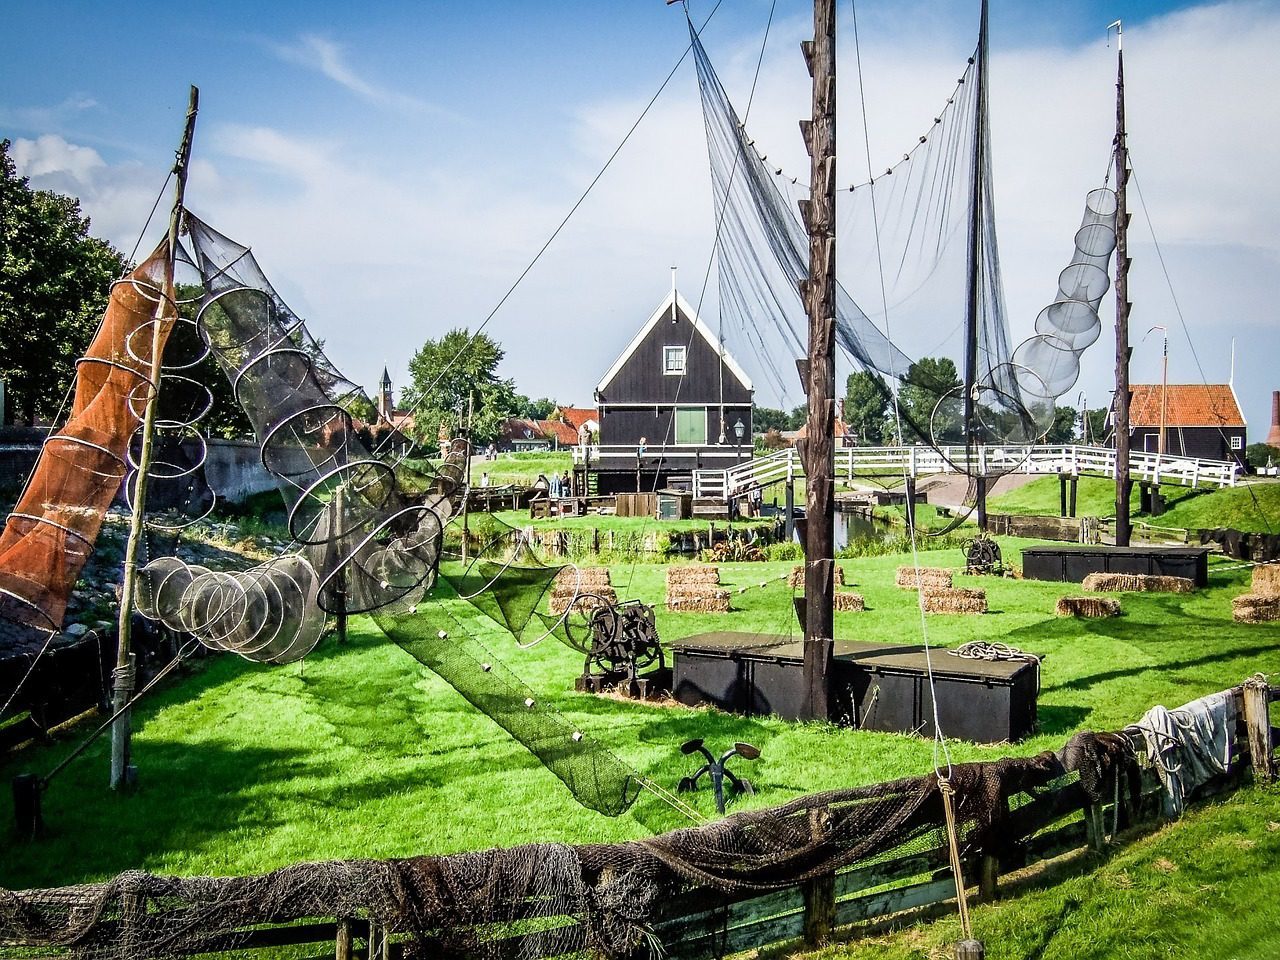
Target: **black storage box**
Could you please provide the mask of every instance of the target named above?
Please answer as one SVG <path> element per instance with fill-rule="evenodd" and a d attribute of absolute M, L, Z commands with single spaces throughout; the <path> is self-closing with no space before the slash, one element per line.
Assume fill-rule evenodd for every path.
<path fill-rule="evenodd" d="M 721 632 L 695 635 L 671 644 L 673 655 L 673 697 L 688 705 L 709 704 L 731 712 L 799 719 L 803 702 L 803 646 L 800 640 L 774 635 Z M 933 736 L 934 726 L 925 655 L 922 646 L 849 641 L 835 641 L 829 717 L 835 722 L 867 729 Z M 939 720 L 945 735 L 985 743 L 1020 739 L 1034 730 L 1039 682 L 1038 665 L 1025 661 L 981 661 L 961 659 L 936 649 L 932 654 Z"/>
<path fill-rule="evenodd" d="M 1193 581 L 1197 587 L 1207 586 L 1207 565 L 1208 547 L 1178 547 L 1147 545 L 1136 547 L 1123 547 L 1103 545 L 1056 545 L 1026 548 L 1022 552 L 1023 574 L 1027 579 L 1080 583 L 1090 573 L 1101 572 L 1184 577 Z"/>

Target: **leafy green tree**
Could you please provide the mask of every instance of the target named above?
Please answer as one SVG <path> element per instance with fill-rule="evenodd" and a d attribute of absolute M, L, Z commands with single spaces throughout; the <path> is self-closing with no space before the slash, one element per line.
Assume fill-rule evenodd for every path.
<path fill-rule="evenodd" d="M 553 399 L 544 397 L 534 400 L 517 393 L 515 416 L 523 417 L 528 419 L 541 420 L 549 419 L 552 413 L 559 406 Z"/>
<path fill-rule="evenodd" d="M 946 443 L 963 443 L 963 402 L 956 389 L 961 385 L 954 362 L 948 358 L 933 358 L 925 357 L 911 364 L 899 393 L 899 405 L 904 415 L 903 431 L 908 442 L 916 441 Z M 912 429 L 912 421 L 918 429 Z"/>
<path fill-rule="evenodd" d="M 808 409 L 807 404 L 803 404 L 797 406 L 791 410 L 788 417 L 786 430 L 797 430 L 804 426 L 807 420 L 808 414 Z"/>
<path fill-rule="evenodd" d="M 846 382 L 846 393 L 843 402 L 843 417 L 846 423 L 857 435 L 862 445 L 879 445 L 883 443 L 885 422 L 889 412 L 889 395 L 886 382 L 878 373 L 866 371 L 857 371 L 849 375 Z"/>
<path fill-rule="evenodd" d="M 1263 443 L 1255 443 L 1247 446 L 1245 453 L 1246 461 L 1251 467 L 1257 468 L 1280 465 L 1280 448 Z"/>
<path fill-rule="evenodd" d="M 1086 411 L 1088 429 L 1086 438 L 1090 446 L 1097 446 L 1102 445 L 1109 431 L 1107 423 L 1109 408 L 1104 407 Z"/>
<path fill-rule="evenodd" d="M 779 431 L 789 429 L 790 419 L 788 413 L 780 409 L 764 407 L 753 404 L 752 411 L 752 421 L 755 432 L 762 434 L 772 430 Z"/>
<path fill-rule="evenodd" d="M 75 198 L 31 188 L 27 179 L 19 176 L 9 152 L 10 140 L 0 140 L 0 373 L 7 382 L 6 420 L 32 423 L 38 418 L 54 418 L 74 373 L 75 360 L 82 355 L 99 325 L 109 294 L 110 284 L 126 272 L 126 259 L 107 242 L 88 235 L 89 223 Z"/>
<path fill-rule="evenodd" d="M 424 443 L 434 443 L 441 424 L 451 433 L 458 433 L 462 428 L 470 400 L 474 401 L 472 442 L 485 443 L 498 438 L 502 422 L 520 412 L 520 399 L 511 380 L 498 378 L 497 368 L 505 354 L 498 342 L 483 332 L 473 337 L 466 328 L 455 328 L 436 340 L 427 340 L 408 363 L 411 383 L 405 392 L 404 404 L 415 411 L 415 433 Z"/>
<path fill-rule="evenodd" d="M 1078 411 L 1074 407 L 1060 406 L 1055 406 L 1053 422 L 1045 436 L 1044 442 L 1051 444 L 1063 444 L 1074 443 L 1077 438 Z"/>

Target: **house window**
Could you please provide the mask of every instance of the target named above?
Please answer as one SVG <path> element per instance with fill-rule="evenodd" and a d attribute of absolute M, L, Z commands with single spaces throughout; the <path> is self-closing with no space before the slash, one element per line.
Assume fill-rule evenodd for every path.
<path fill-rule="evenodd" d="M 663 346 L 663 371 L 665 375 L 683 375 L 686 370 L 686 346 Z"/>
<path fill-rule="evenodd" d="M 1232 450 L 1241 450 L 1243 446 L 1243 438 L 1237 435 L 1230 437 L 1230 446 Z"/>
<path fill-rule="evenodd" d="M 703 407 L 695 408 L 676 408 L 676 443 L 687 445 L 705 445 L 707 441 L 707 410 Z"/>

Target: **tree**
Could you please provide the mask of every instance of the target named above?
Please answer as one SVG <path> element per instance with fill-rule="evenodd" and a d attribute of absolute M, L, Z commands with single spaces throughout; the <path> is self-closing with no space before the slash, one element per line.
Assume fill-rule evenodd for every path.
<path fill-rule="evenodd" d="M 1086 411 L 1088 431 L 1084 438 L 1090 446 L 1100 446 L 1104 444 L 1110 431 L 1108 424 L 1109 408 L 1098 408 Z"/>
<path fill-rule="evenodd" d="M 536 420 L 544 420 L 549 419 L 552 413 L 559 405 L 553 400 L 545 397 L 535 400 L 517 393 L 516 398 L 515 416 Z"/>
<path fill-rule="evenodd" d="M 1245 453 L 1245 459 L 1249 466 L 1259 468 L 1280 465 L 1280 448 L 1263 443 L 1255 443 L 1247 446 Z"/>
<path fill-rule="evenodd" d="M 1078 418 L 1078 412 L 1074 407 L 1056 406 L 1054 410 L 1053 422 L 1045 436 L 1044 442 L 1051 444 L 1064 444 L 1073 443 L 1077 440 L 1076 426 Z"/>
<path fill-rule="evenodd" d="M 889 409 L 889 394 L 887 385 L 880 375 L 871 371 L 857 371 L 849 375 L 846 382 L 846 393 L 843 402 L 843 418 L 848 426 L 857 434 L 860 443 L 867 445 L 878 445 L 884 443 L 884 428 Z"/>
<path fill-rule="evenodd" d="M 126 259 L 107 242 L 88 235 L 90 220 L 82 215 L 76 198 L 31 188 L 27 179 L 19 176 L 9 152 L 10 140 L 0 140 L 0 374 L 7 380 L 7 421 L 20 419 L 29 424 L 40 418 L 53 418 L 74 375 L 76 359 L 83 355 L 102 318 L 112 282 L 126 272 Z"/>
<path fill-rule="evenodd" d="M 908 442 L 915 440 L 937 443 L 963 443 L 963 402 L 957 390 L 961 385 L 954 362 L 948 358 L 931 358 L 925 357 L 911 364 L 899 393 L 899 406 L 903 414 L 903 431 Z"/>
<path fill-rule="evenodd" d="M 499 437 L 502 421 L 518 414 L 520 400 L 510 379 L 499 379 L 496 370 L 505 354 L 498 342 L 482 332 L 473 337 L 466 328 L 455 328 L 437 340 L 427 340 L 408 363 L 411 383 L 405 392 L 405 404 L 415 411 L 415 433 L 422 442 L 434 443 L 441 423 L 452 434 L 460 433 L 470 400 L 474 401 L 472 439 L 473 443 L 486 443 Z"/>
<path fill-rule="evenodd" d="M 752 422 L 756 433 L 766 433 L 771 430 L 779 431 L 789 429 L 789 416 L 784 410 L 764 407 L 753 404 L 752 411 Z"/>

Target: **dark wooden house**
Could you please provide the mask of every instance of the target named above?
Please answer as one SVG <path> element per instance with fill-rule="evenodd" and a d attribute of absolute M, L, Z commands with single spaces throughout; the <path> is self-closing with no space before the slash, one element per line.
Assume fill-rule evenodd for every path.
<path fill-rule="evenodd" d="M 1167 390 L 1160 384 L 1134 384 L 1130 411 L 1131 447 L 1133 451 L 1155 453 L 1159 448 L 1162 401 L 1165 409 L 1165 454 L 1220 460 L 1235 460 L 1243 464 L 1246 439 L 1246 422 L 1231 384 L 1168 384 Z"/>
<path fill-rule="evenodd" d="M 671 292 L 601 379 L 595 391 L 599 418 L 599 444 L 585 451 L 593 485 L 600 494 L 643 491 L 690 484 L 694 469 L 725 469 L 752 457 L 752 384 L 740 365 L 729 355 L 710 327 L 698 318 L 690 305 L 676 291 Z"/>

